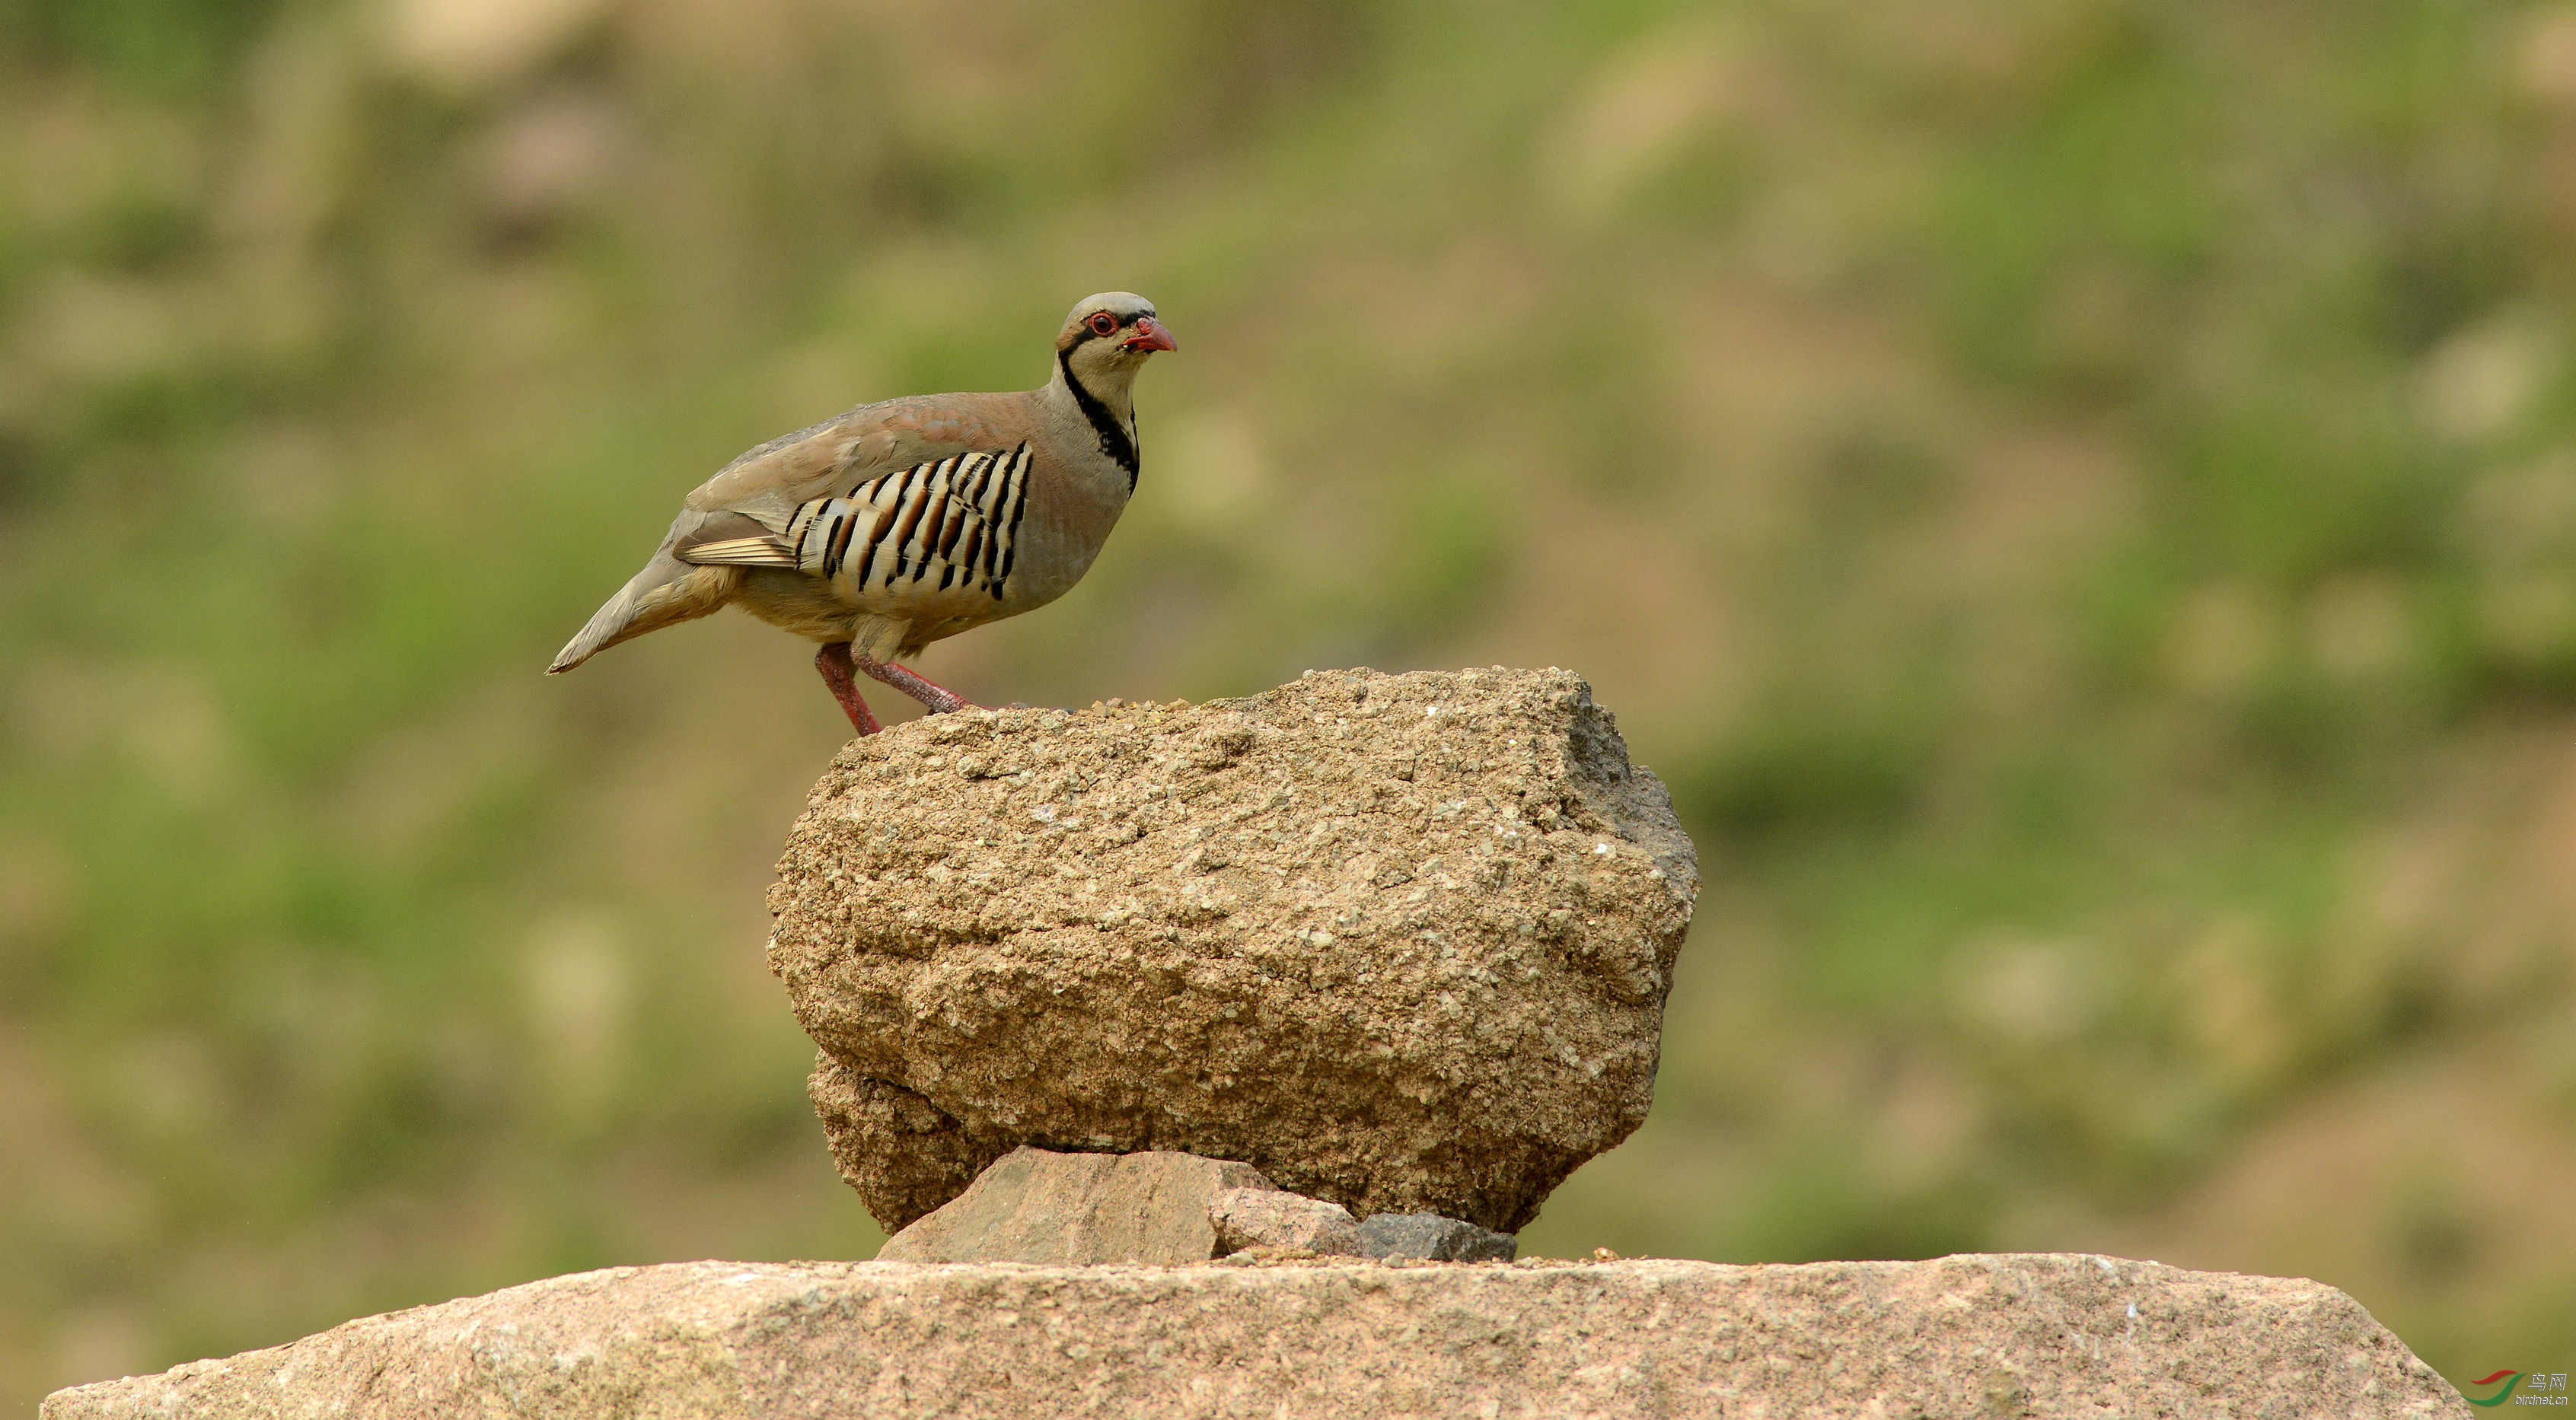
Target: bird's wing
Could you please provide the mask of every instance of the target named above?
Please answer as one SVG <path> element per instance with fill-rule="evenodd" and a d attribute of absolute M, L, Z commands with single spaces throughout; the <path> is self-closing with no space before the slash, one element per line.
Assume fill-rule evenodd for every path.
<path fill-rule="evenodd" d="M 838 585 L 856 602 L 894 601 L 955 590 L 1001 598 L 1016 559 L 1017 536 L 1029 498 L 1030 444 L 1025 440 L 1012 447 L 958 452 L 877 476 L 846 491 L 808 498 L 774 514 L 765 509 L 715 514 L 674 544 L 674 556 L 696 565 L 791 568 Z"/>
<path fill-rule="evenodd" d="M 875 479 L 957 454 L 1009 449 L 1031 437 L 1031 395 L 971 394 L 911 397 L 865 406 L 748 450 L 689 495 L 686 507 L 703 514 L 742 513 L 777 531 L 804 503 L 850 493 Z"/>

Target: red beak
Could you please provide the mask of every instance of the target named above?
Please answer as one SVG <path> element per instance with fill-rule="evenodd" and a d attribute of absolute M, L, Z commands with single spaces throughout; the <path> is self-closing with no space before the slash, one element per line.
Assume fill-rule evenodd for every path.
<path fill-rule="evenodd" d="M 1134 325 L 1135 334 L 1122 344 L 1122 349 L 1130 351 L 1177 351 L 1177 345 L 1169 333 L 1153 317 L 1139 317 Z"/>

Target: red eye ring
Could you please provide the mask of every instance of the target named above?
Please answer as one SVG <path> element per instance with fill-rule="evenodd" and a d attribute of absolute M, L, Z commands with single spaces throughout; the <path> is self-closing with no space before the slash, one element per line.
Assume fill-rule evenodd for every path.
<path fill-rule="evenodd" d="M 1117 321 L 1109 312 L 1096 312 L 1089 318 L 1087 323 L 1094 336 L 1105 337 L 1112 335 L 1118 327 Z"/>

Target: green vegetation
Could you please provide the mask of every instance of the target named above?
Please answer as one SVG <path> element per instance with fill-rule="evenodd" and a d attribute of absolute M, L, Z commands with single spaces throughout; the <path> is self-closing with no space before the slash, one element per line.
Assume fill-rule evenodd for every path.
<path fill-rule="evenodd" d="M 1689 815 L 1711 880 L 1673 1002 L 1657 1117 L 1559 1194 L 1529 1246 L 1763 1259 L 2083 1248 L 2343 1284 L 2450 1375 L 2544 1362 L 2576 1320 L 2576 362 L 2576 8 L 2394 0 L 2217 7 L 2092 0 L 1371 7 L 1337 2 L 939 6 L 643 1 L 36 0 L 0 10 L 0 1186 L 0 1410 L 64 1383 L 282 1340 L 348 1317 L 588 1266 L 682 1257 L 860 1256 L 876 1236 L 831 1170 L 799 1088 L 809 1055 L 760 959 L 769 859 L 844 727 L 796 644 L 738 617 L 665 632 L 554 682 L 535 672 L 649 548 L 677 495 L 743 446 L 866 398 L 1034 383 L 1063 308 L 1101 287 L 1152 294 L 1184 347 L 1145 378 L 1143 494 L 1096 572 L 1058 607 L 932 651 L 928 672 L 984 700 L 1244 694 L 1316 665 L 1566 664 L 1584 672 Z"/>

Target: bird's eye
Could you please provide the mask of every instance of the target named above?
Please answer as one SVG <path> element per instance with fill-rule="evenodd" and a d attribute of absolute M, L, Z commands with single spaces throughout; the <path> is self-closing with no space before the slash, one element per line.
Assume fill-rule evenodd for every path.
<path fill-rule="evenodd" d="M 1118 323 L 1112 315 L 1106 312 L 1098 312 L 1089 317 L 1088 326 L 1094 335 L 1104 337 L 1112 335 L 1118 327 Z"/>

